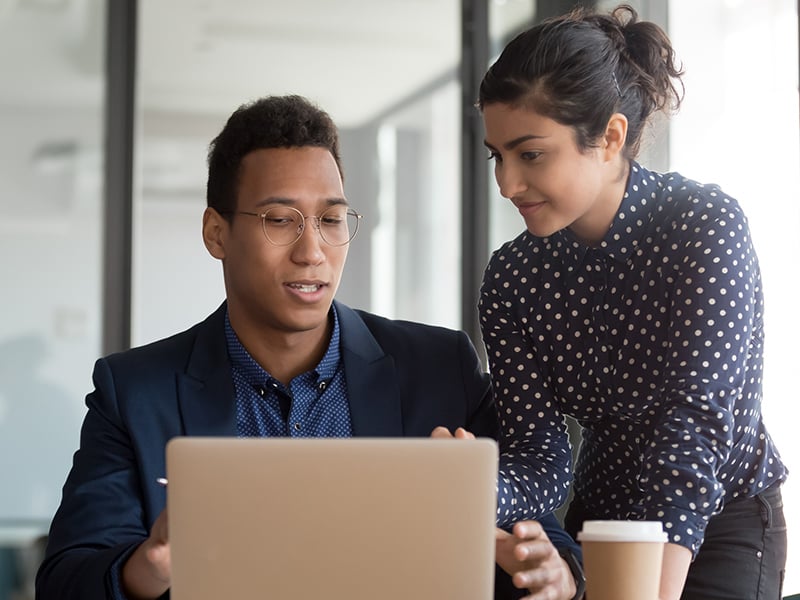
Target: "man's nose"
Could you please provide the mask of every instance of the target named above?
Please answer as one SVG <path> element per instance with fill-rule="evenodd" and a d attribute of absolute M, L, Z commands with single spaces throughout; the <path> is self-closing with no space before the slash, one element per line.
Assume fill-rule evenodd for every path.
<path fill-rule="evenodd" d="M 304 217 L 304 222 L 300 226 L 301 230 L 299 239 L 293 246 L 292 256 L 296 261 L 311 264 L 318 264 L 322 262 L 325 256 L 322 247 L 325 242 L 322 239 L 319 224 L 319 219 L 315 216 Z"/>

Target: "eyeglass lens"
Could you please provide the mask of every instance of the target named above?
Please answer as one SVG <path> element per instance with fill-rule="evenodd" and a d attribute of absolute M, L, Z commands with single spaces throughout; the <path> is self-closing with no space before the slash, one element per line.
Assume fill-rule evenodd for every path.
<path fill-rule="evenodd" d="M 356 212 L 343 205 L 329 208 L 318 216 L 305 217 L 297 210 L 291 207 L 274 207 L 269 209 L 263 214 L 262 221 L 263 230 L 268 240 L 272 243 L 280 246 L 292 244 L 300 238 L 304 229 L 306 219 L 310 219 L 324 241 L 333 246 L 340 246 L 348 243 L 355 235 L 358 228 L 358 216 Z"/>

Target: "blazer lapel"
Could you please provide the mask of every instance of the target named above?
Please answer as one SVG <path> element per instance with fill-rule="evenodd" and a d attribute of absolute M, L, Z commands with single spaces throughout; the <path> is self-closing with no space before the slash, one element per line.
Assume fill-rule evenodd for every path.
<path fill-rule="evenodd" d="M 354 310 L 335 301 L 341 329 L 342 358 L 344 369 L 351 415 L 353 435 L 360 437 L 395 437 L 403 435 L 402 411 L 396 372 L 393 358 L 385 354 L 364 322 Z"/>
<path fill-rule="evenodd" d="M 403 435 L 402 411 L 396 372 L 393 358 L 385 354 L 364 322 L 353 309 L 336 302 L 336 308 L 341 328 L 342 355 L 354 437 L 397 437 Z M 236 436 L 235 394 L 224 331 L 224 318 L 226 307 L 224 303 L 221 307 L 198 326 L 198 331 L 186 371 L 178 376 L 178 397 L 184 434 L 194 436 Z"/>
<path fill-rule="evenodd" d="M 198 326 L 198 331 L 185 373 L 178 375 L 178 396 L 182 422 L 185 435 L 196 436 L 236 436 L 235 394 L 224 331 L 225 302 L 219 309 Z"/>

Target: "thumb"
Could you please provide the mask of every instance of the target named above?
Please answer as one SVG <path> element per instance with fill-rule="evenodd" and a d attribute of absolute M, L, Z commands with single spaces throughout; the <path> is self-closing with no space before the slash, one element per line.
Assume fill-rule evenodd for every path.
<path fill-rule="evenodd" d="M 437 438 L 441 439 L 452 438 L 453 436 L 449 430 L 445 427 L 441 426 L 438 426 L 432 431 L 431 436 L 433 438 Z"/>

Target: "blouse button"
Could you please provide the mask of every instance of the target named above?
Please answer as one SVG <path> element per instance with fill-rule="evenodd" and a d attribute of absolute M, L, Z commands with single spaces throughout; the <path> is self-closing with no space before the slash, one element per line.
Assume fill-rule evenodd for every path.
<path fill-rule="evenodd" d="M 293 427 L 295 431 L 300 431 L 301 429 L 301 425 L 299 422 L 295 422 L 297 423 L 294 423 Z"/>
<path fill-rule="evenodd" d="M 322 392 L 326 389 L 327 385 L 327 383 L 326 381 L 322 381 L 318 383 L 318 389 L 321 393 Z"/>

